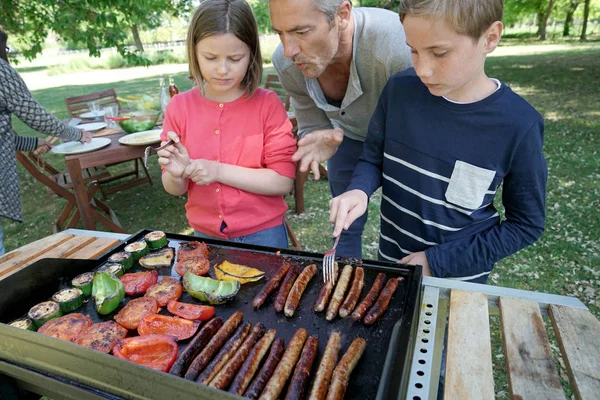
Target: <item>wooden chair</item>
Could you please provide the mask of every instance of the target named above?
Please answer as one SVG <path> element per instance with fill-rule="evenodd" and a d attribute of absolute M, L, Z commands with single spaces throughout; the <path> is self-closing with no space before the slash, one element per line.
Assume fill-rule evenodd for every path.
<path fill-rule="evenodd" d="M 133 159 L 133 168 L 124 172 L 99 181 L 101 191 L 103 198 L 109 194 L 133 187 L 146 182 L 152 185 L 152 180 L 146 167 L 144 166 L 142 158 Z M 74 118 L 80 117 L 81 114 L 89 110 L 88 103 L 92 101 L 98 101 L 101 108 L 112 105 L 116 105 L 121 108 L 114 89 L 108 89 L 103 91 L 81 96 L 65 98 L 65 103 L 70 116 Z M 121 180 L 132 175 L 134 179 L 112 186 L 106 185 L 111 182 Z M 145 174 L 145 180 L 141 176 L 141 170 Z M 114 166 L 119 164 L 111 164 L 106 167 Z"/>
<path fill-rule="evenodd" d="M 50 193 L 53 193 L 67 201 L 57 220 L 53 226 L 53 232 L 76 227 L 81 218 L 77 206 L 76 200 L 72 190 L 72 185 L 69 175 L 65 173 L 61 173 L 43 159 L 40 153 L 33 152 L 17 152 L 16 155 L 19 162 L 35 179 L 45 185 Z M 88 168 L 83 171 L 84 179 L 88 186 L 87 193 L 90 199 L 90 203 L 98 221 L 113 231 L 124 232 L 120 224 L 116 215 L 110 207 L 94 196 L 99 187 L 99 179 L 110 177 L 110 173 L 104 167 L 99 168 Z"/>
<path fill-rule="evenodd" d="M 293 127 L 292 131 L 297 139 L 297 121 L 294 115 L 289 113 L 290 105 L 290 96 L 280 83 L 278 75 L 274 74 L 268 74 L 264 87 L 277 93 L 277 94 L 282 101 L 288 114 Z M 304 212 L 304 184 L 306 181 L 310 172 L 301 172 L 298 164 L 293 192 L 295 200 L 295 210 L 296 214 L 300 214 Z M 319 165 L 319 174 L 326 179 L 328 179 L 328 172 L 325 166 Z"/>
<path fill-rule="evenodd" d="M 72 97 L 64 99 L 68 112 L 71 117 L 78 117 L 82 114 L 89 111 L 88 102 L 97 101 L 100 105 L 101 108 L 108 106 L 117 105 L 120 110 L 120 105 L 117 98 L 116 93 L 114 89 L 108 89 L 106 90 L 86 95 Z"/>

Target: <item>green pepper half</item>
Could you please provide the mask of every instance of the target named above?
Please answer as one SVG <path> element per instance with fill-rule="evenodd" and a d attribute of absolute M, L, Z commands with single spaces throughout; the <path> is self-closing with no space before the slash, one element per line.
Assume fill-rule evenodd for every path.
<path fill-rule="evenodd" d="M 112 276 L 108 273 L 104 272 L 100 272 L 95 274 L 93 281 L 92 294 L 95 301 L 96 309 L 97 313 L 105 315 L 108 314 L 115 310 L 120 304 L 124 298 L 125 292 L 123 283 L 117 278 Z"/>
<path fill-rule="evenodd" d="M 199 300 L 207 302 L 211 304 L 222 304 L 234 298 L 240 288 L 240 281 L 220 281 L 205 277 L 195 275 L 188 271 L 187 271 L 183 279 L 183 287 L 191 296 Z"/>

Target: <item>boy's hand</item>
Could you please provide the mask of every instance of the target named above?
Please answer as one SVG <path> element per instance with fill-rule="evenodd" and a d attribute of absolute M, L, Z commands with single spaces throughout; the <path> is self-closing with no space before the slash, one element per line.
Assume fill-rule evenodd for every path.
<path fill-rule="evenodd" d="M 405 257 L 398 261 L 398 263 L 406 264 L 421 265 L 423 266 L 423 276 L 432 276 L 432 274 L 428 262 L 425 252 L 421 251 L 422 252 L 416 252 Z"/>
<path fill-rule="evenodd" d="M 356 189 L 343 193 L 343 194 L 332 199 L 329 204 L 330 205 L 329 220 L 331 223 L 335 223 L 333 234 L 333 238 L 339 236 L 343 230 L 347 230 L 354 221 L 365 213 L 368 203 L 368 197 L 366 193 L 360 190 Z"/>
<path fill-rule="evenodd" d="M 207 185 L 216 181 L 218 181 L 220 166 L 219 168 L 220 163 L 216 161 L 211 161 L 203 159 L 199 159 L 195 160 L 192 160 L 183 173 L 182 178 L 189 178 L 194 182 L 199 185 Z"/>
<path fill-rule="evenodd" d="M 300 171 L 306 172 L 310 166 L 316 180 L 320 179 L 319 168 L 319 164 L 331 158 L 335 153 L 337 149 L 342 142 L 343 138 L 343 131 L 338 127 L 333 129 L 313 131 L 298 141 L 298 148 L 292 158 L 295 162 L 300 161 Z"/>
<path fill-rule="evenodd" d="M 168 132 L 168 139 L 173 139 L 175 143 L 157 152 L 159 157 L 158 161 L 162 168 L 176 178 L 181 178 L 185 169 L 190 163 L 190 159 L 186 148 L 180 143 L 178 135 L 174 132 Z M 165 143 L 167 142 L 161 142 L 161 145 Z"/>

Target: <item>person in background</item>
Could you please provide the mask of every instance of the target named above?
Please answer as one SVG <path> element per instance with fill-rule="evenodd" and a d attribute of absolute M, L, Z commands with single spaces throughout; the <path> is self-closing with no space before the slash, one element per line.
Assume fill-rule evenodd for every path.
<path fill-rule="evenodd" d="M 544 231 L 547 167 L 543 151 L 544 123 L 542 116 L 526 101 L 497 79 L 487 77 L 484 68 L 486 56 L 495 50 L 502 36 L 503 0 L 402 0 L 399 11 L 406 34 L 406 41 L 411 50 L 414 68 L 395 75 L 386 85 L 370 123 L 364 151 L 346 193 L 334 198 L 330 205 L 330 220 L 335 223 L 334 235 L 338 235 L 366 210 L 367 199 L 379 186 L 383 187 L 379 257 L 388 261 L 423 265 L 425 275 L 485 283 L 496 262 L 535 242 Z M 493 203 L 501 184 L 505 217 L 501 218 Z"/>
<path fill-rule="evenodd" d="M 282 85 L 291 96 L 291 101 L 298 124 L 299 148 L 293 159 L 300 162 L 300 170 L 305 171 L 310 167 L 318 180 L 318 164 L 327 160 L 328 179 L 332 197 L 342 194 L 346 189 L 363 148 L 363 143 L 367 134 L 368 122 L 374 110 L 383 87 L 392 75 L 411 66 L 410 52 L 404 41 L 404 32 L 397 13 L 388 10 L 373 8 L 353 8 L 349 0 L 269 0 L 269 9 L 273 29 L 279 36 L 281 43 L 275 50 L 272 59 Z M 341 234 L 336 255 L 362 258 L 362 232 L 367 219 L 366 212 Z"/>
<path fill-rule="evenodd" d="M 291 191 L 295 174 L 295 164 L 291 159 L 297 146 L 291 132 L 292 126 L 282 103 L 276 93 L 258 87 L 262 76 L 262 64 L 257 27 L 251 8 L 245 0 L 208 0 L 201 3 L 195 12 L 188 31 L 187 43 L 190 72 L 197 86 L 172 98 L 168 105 L 161 137 L 163 141 L 174 139 L 176 143 L 159 152 L 159 162 L 163 170 L 162 182 L 166 192 L 179 196 L 187 192 L 186 216 L 197 236 L 215 238 L 282 248 L 288 248 L 288 239 L 283 217 L 288 207 L 283 196 Z"/>
<path fill-rule="evenodd" d="M 33 137 L 17 136 L 12 127 L 11 115 L 15 115 L 32 129 L 44 134 L 57 137 L 66 141 L 77 140 L 85 143 L 91 141 L 92 134 L 70 126 L 61 121 L 42 107 L 33 97 L 21 77 L 8 63 L 7 48 L 8 35 L 0 30 L 0 94 L 0 183 L 0 217 L 16 221 L 22 222 L 20 195 L 15 151 L 32 151 L 40 147 L 48 147 L 47 141 Z M 0 223 L 0 255 L 4 254 L 2 227 Z"/>

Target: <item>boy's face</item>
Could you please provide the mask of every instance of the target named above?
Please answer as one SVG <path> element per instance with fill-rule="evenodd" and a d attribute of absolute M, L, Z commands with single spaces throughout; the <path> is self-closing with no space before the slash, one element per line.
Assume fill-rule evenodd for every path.
<path fill-rule="evenodd" d="M 308 78 L 318 78 L 332 62 L 338 51 L 340 38 L 340 22 L 349 18 L 350 14 L 350 6 L 343 7 L 333 21 L 333 26 L 330 25 L 324 13 L 313 9 L 313 0 L 272 0 L 268 3 L 273 30 L 278 34 L 283 46 L 285 56 L 293 61 L 298 69 Z"/>
<path fill-rule="evenodd" d="M 432 94 L 436 96 L 443 96 L 452 100 L 462 102 L 471 102 L 481 99 L 480 91 L 490 83 L 484 72 L 484 63 L 487 54 L 494 50 L 500 38 L 502 27 L 501 22 L 495 22 L 488 29 L 477 41 L 470 37 L 459 33 L 443 19 L 430 16 L 417 17 L 408 15 L 404 17 L 403 23 L 406 34 L 406 42 L 411 49 L 412 59 L 416 73 Z"/>

